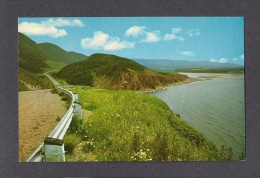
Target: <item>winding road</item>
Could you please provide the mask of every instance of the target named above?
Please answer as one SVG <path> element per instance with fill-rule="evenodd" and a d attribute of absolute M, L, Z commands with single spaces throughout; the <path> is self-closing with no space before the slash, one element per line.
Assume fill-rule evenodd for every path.
<path fill-rule="evenodd" d="M 48 77 L 48 78 L 55 86 L 55 87 L 60 85 L 53 77 L 48 74 L 50 72 L 52 71 L 50 71 L 43 74 Z"/>

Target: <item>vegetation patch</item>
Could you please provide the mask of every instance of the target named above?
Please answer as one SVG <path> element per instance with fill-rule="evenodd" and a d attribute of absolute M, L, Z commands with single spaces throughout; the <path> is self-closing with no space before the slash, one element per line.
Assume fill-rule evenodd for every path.
<path fill-rule="evenodd" d="M 155 71 L 149 69 L 143 66 L 132 60 L 125 58 L 113 55 L 101 54 L 93 54 L 84 61 L 73 63 L 62 68 L 58 73 L 54 74 L 56 77 L 66 79 L 67 84 L 78 85 L 83 85 L 94 86 L 102 88 L 119 90 L 120 89 L 133 90 L 137 90 L 154 89 L 158 87 L 164 86 L 188 79 L 188 77 L 184 75 L 173 73 L 159 73 Z"/>
<path fill-rule="evenodd" d="M 76 149 L 68 155 L 68 161 L 206 161 L 229 160 L 232 158 L 232 149 L 224 147 L 219 150 L 213 143 L 208 140 L 200 133 L 185 122 L 170 110 L 170 108 L 162 101 L 156 97 L 144 94 L 140 94 L 130 91 L 119 91 L 100 89 L 87 88 L 85 89 L 77 88 L 72 91 L 79 94 L 79 100 L 82 104 L 84 109 L 88 108 L 89 103 L 93 103 L 95 108 L 87 120 L 84 117 L 82 122 L 74 120 L 69 132 L 65 137 L 72 135 L 77 138 L 78 145 L 74 145 Z M 78 141 L 80 138 L 80 144 Z"/>
<path fill-rule="evenodd" d="M 35 74 L 25 70 L 24 69 L 19 67 L 19 91 L 37 90 L 38 89 L 49 89 L 53 87 L 53 85 L 50 81 L 45 75 L 41 74 Z"/>

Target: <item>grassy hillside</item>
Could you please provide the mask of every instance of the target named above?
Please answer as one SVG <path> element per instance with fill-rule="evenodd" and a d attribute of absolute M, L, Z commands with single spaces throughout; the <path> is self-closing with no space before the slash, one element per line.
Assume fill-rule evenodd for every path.
<path fill-rule="evenodd" d="M 48 66 L 45 62 L 45 60 L 49 59 L 50 57 L 47 53 L 38 46 L 38 44 L 26 36 L 21 33 L 19 33 L 19 67 L 21 67 L 26 70 L 33 73 L 41 73 L 44 69 L 45 68 L 49 67 Z"/>
<path fill-rule="evenodd" d="M 65 67 L 59 71 L 55 76 L 66 79 L 66 82 L 70 84 L 77 84 L 82 85 L 97 86 L 102 88 L 111 89 L 122 89 L 133 90 L 154 89 L 160 86 L 163 86 L 187 79 L 188 77 L 184 75 L 174 74 L 166 74 L 158 73 L 147 68 L 141 65 L 136 62 L 129 59 L 113 55 L 101 54 L 93 54 L 84 61 L 76 63 L 71 64 Z"/>
<path fill-rule="evenodd" d="M 50 69 L 51 68 L 53 70 L 57 71 L 61 69 L 67 65 L 67 64 L 60 62 L 52 60 L 48 60 L 50 59 L 46 60 L 45 62 L 50 68 L 47 68 L 44 70 L 49 71 Z"/>
<path fill-rule="evenodd" d="M 53 85 L 45 75 L 41 74 L 34 74 L 23 69 L 24 68 L 19 67 L 19 91 L 37 90 L 38 89 L 48 89 L 53 87 Z"/>
<path fill-rule="evenodd" d="M 49 54 L 51 58 L 49 59 L 53 60 L 67 64 L 80 61 L 86 59 L 87 57 L 85 55 L 73 52 L 68 52 L 56 45 L 49 43 L 42 43 L 38 45 L 45 51 L 45 52 Z"/>
<path fill-rule="evenodd" d="M 232 158 L 232 150 L 225 148 L 218 150 L 214 144 L 208 140 L 200 133 L 185 122 L 172 112 L 168 106 L 162 101 L 156 97 L 144 94 L 140 94 L 130 91 L 121 91 L 101 89 L 86 88 L 75 88 L 71 90 L 79 94 L 79 100 L 82 104 L 83 109 L 91 110 L 92 112 L 88 118 L 84 117 L 82 122 L 74 117 L 69 130 L 64 139 L 65 143 L 65 149 L 70 154 L 65 156 L 67 161 L 184 161 L 205 160 L 209 161 L 214 160 L 227 160 Z"/>
<path fill-rule="evenodd" d="M 87 57 L 87 56 L 80 53 L 75 52 L 71 51 L 67 52 L 72 56 L 74 56 L 74 59 L 75 57 L 78 61 L 82 61 L 86 59 Z"/>
<path fill-rule="evenodd" d="M 49 67 L 45 62 L 49 57 L 50 56 L 44 52 L 38 45 L 38 44 L 26 36 L 20 33 L 19 34 L 19 91 L 22 91 L 33 90 L 51 88 L 52 86 L 51 82 L 43 75 L 41 74 L 45 69 Z"/>
<path fill-rule="evenodd" d="M 86 56 L 79 53 L 72 52 L 68 52 L 55 45 L 49 43 L 47 44 L 40 45 L 35 42 L 20 32 L 18 35 L 19 39 L 19 91 L 41 89 L 50 88 L 51 83 L 43 75 L 39 75 L 46 71 L 53 70 L 59 70 L 68 64 L 58 61 L 66 58 L 65 62 L 74 62 L 86 59 Z"/>

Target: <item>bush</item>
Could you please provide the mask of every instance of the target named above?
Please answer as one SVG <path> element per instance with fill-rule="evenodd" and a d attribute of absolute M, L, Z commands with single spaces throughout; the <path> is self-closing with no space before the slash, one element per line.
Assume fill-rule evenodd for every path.
<path fill-rule="evenodd" d="M 81 141 L 79 137 L 77 136 L 79 135 L 73 134 L 69 134 L 65 136 L 64 139 L 64 143 L 65 151 L 66 151 L 70 154 L 72 153 L 74 149 Z"/>
<path fill-rule="evenodd" d="M 54 86 L 51 90 L 52 95 L 53 94 L 57 94 L 58 92 L 56 88 Z"/>
<path fill-rule="evenodd" d="M 62 119 L 58 116 L 56 119 L 56 121 L 60 121 Z"/>
<path fill-rule="evenodd" d="M 70 132 L 76 132 L 80 130 L 82 122 L 78 116 L 74 115 L 71 122 L 69 129 Z"/>

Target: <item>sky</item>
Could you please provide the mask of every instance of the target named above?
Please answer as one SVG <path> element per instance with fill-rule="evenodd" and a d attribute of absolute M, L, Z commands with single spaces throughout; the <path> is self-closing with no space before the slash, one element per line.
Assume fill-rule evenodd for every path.
<path fill-rule="evenodd" d="M 55 44 L 68 51 L 74 51 L 84 54 L 88 56 L 94 53 L 100 53 L 113 54 L 132 59 L 165 59 L 178 60 L 201 61 L 206 61 L 222 63 L 234 63 L 244 65 L 244 21 L 243 17 L 70 17 L 50 17 L 46 18 L 18 18 L 18 31 L 26 35 L 37 43 L 42 43 L 47 42 Z"/>

